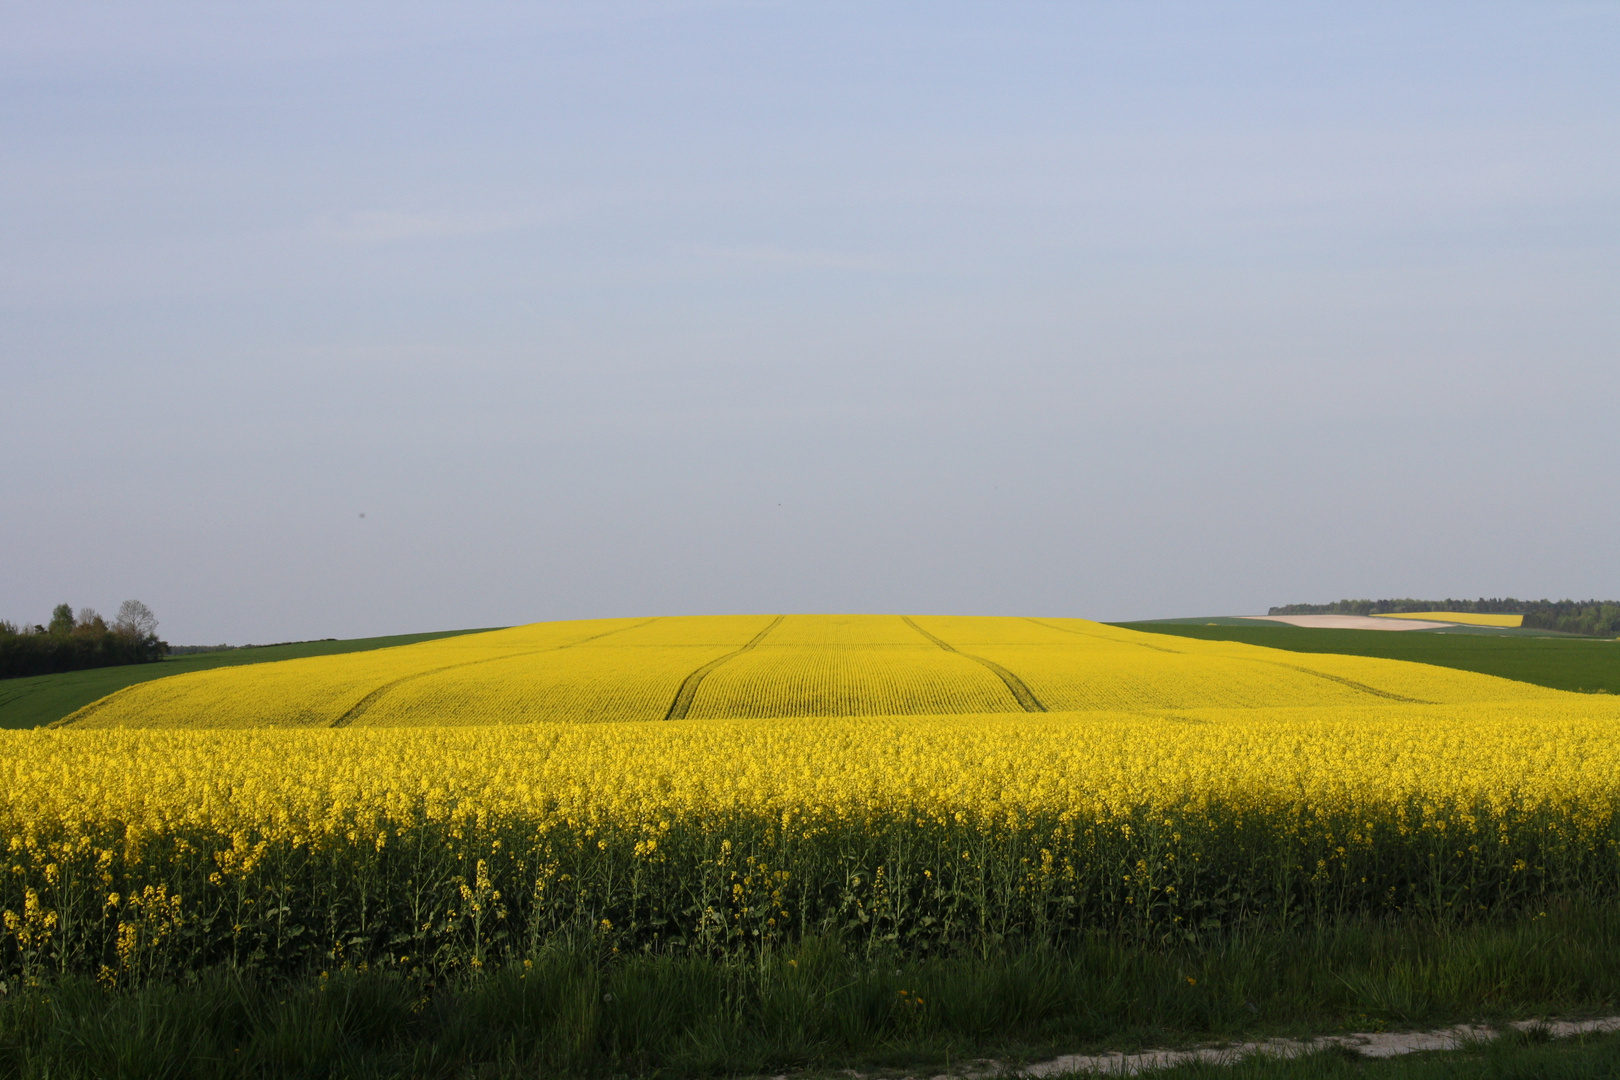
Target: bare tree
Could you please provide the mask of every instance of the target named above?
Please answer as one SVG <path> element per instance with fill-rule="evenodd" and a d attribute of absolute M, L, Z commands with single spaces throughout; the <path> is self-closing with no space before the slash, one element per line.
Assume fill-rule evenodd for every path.
<path fill-rule="evenodd" d="M 138 600 L 131 599 L 122 602 L 113 628 L 118 632 L 137 639 L 155 638 L 158 622 L 154 614 L 145 604 Z"/>

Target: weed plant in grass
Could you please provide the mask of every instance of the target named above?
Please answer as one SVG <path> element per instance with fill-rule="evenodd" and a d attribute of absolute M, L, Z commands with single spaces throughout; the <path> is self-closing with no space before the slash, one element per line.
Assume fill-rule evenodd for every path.
<path fill-rule="evenodd" d="M 0 1077 L 246 1077 L 728 1075 L 863 1068 L 935 1068 L 980 1057 L 1015 1064 L 1062 1052 L 1405 1026 L 1426 1027 L 1464 1020 L 1612 1011 L 1620 997 L 1620 915 L 1610 908 L 1575 904 L 1537 918 L 1465 926 L 1359 919 L 1294 930 L 1250 928 L 1195 947 L 1147 948 L 1115 938 L 1092 938 L 1067 948 L 971 953 L 929 958 L 873 957 L 825 937 L 729 957 L 611 953 L 587 935 L 550 944 L 503 970 L 436 981 L 406 972 L 341 968 L 290 979 L 216 967 L 180 980 L 115 989 L 82 977 L 53 978 L 0 995 Z M 1363 1067 L 1337 1057 L 1315 1057 L 1294 1063 L 1254 1062 L 1231 1071 L 1183 1070 L 1181 1075 L 1349 1076 Z M 1614 1060 L 1612 1045 L 1584 1057 L 1548 1046 L 1521 1060 L 1590 1069 Z M 1475 1069 L 1517 1060 L 1512 1043 L 1470 1056 Z M 1413 1063 L 1369 1076 L 1474 1075 Z"/>

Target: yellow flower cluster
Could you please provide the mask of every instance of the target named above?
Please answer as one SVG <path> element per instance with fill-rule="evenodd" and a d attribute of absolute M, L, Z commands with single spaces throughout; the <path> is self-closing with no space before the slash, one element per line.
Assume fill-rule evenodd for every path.
<path fill-rule="evenodd" d="M 822 718 L 309 730 L 72 730 L 0 733 L 0 896 L 13 957 L 50 948 L 56 963 L 116 969 L 141 949 L 187 961 L 291 962 L 313 956 L 476 966 L 574 927 L 625 942 L 710 950 L 819 928 L 893 947 L 924 947 L 980 935 L 1058 937 L 1097 925 L 1146 934 L 1187 933 L 1256 913 L 1413 907 L 1467 911 L 1573 889 L 1620 892 L 1616 845 L 1620 800 L 1620 701 L 1556 693 L 1546 698 L 1441 706 L 1385 700 L 1359 705 Z M 1022 647 L 963 637 L 963 647 L 1015 661 Z M 1022 676 L 1049 694 L 1060 684 L 1025 663 Z"/>
<path fill-rule="evenodd" d="M 1386 810 L 1412 801 L 1603 811 L 1620 788 L 1620 700 L 1569 694 L 1557 703 L 1180 710 L 1156 714 L 1066 713 L 932 717 L 805 718 L 792 724 L 749 720 L 384 729 L 208 731 L 139 730 L 0 732 L 0 813 L 14 848 L 45 824 L 119 822 L 134 837 L 194 826 L 229 837 L 292 830 L 307 841 L 363 827 L 515 819 L 540 827 L 555 817 L 600 824 L 642 822 L 722 812 L 817 821 L 893 813 L 984 820 L 1052 814 L 1103 819 L 1148 808 L 1204 804 L 1256 810 L 1285 805 Z"/>

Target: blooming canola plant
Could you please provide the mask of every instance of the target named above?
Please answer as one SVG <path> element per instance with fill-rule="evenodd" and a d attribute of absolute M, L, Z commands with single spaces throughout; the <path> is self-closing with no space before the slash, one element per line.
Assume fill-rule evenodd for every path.
<path fill-rule="evenodd" d="M 195 673 L 133 686 L 79 711 L 54 730 L 0 733 L 1 963 L 14 970 L 83 969 L 131 982 L 179 967 L 221 962 L 278 967 L 333 961 L 460 969 L 519 959 L 561 935 L 591 935 L 616 948 L 725 951 L 822 932 L 870 949 L 931 950 L 987 941 L 1057 941 L 1098 930 L 1161 940 L 1212 932 L 1243 920 L 1413 909 L 1456 918 L 1573 893 L 1620 896 L 1620 706 L 1613 700 L 1426 665 L 1162 637 L 1077 620 L 866 616 L 737 616 L 541 624 L 391 649 Z"/>

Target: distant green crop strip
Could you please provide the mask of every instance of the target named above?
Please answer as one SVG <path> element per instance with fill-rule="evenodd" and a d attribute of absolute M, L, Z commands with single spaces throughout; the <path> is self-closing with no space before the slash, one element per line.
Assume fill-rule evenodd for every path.
<path fill-rule="evenodd" d="M 1566 637 L 1501 636 L 1475 633 L 1396 632 L 1369 630 L 1302 628 L 1284 625 L 1231 625 L 1224 619 L 1222 625 L 1201 625 L 1180 621 L 1134 622 L 1111 624 L 1133 630 L 1210 641 L 1232 641 L 1303 653 L 1352 655 L 1409 661 L 1492 675 L 1556 689 L 1593 693 L 1620 693 L 1620 641 Z"/>
<path fill-rule="evenodd" d="M 37 727 L 51 723 L 104 696 L 134 684 L 209 669 L 379 649 L 480 632 L 482 628 L 356 639 L 306 642 L 190 654 L 156 663 L 129 665 L 4 680 L 0 682 L 0 729 L 19 729 Z"/>

